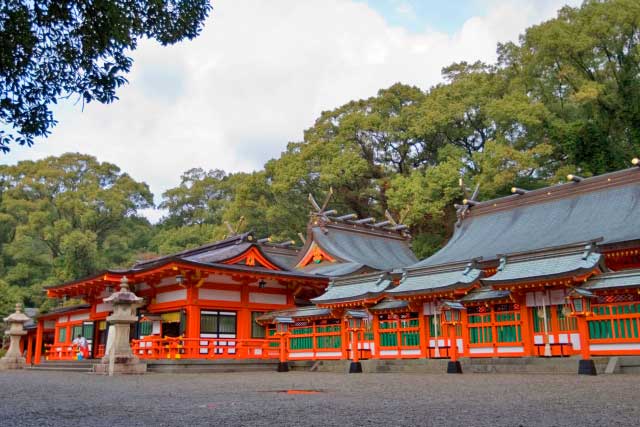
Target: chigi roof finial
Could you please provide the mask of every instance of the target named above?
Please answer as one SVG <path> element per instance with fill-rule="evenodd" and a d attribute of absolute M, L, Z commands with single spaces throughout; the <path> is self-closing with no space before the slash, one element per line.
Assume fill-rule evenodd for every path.
<path fill-rule="evenodd" d="M 455 204 L 457 220 L 456 225 L 459 227 L 469 211 L 470 207 L 477 204 L 477 198 L 479 194 L 480 185 L 477 184 L 471 196 L 469 198 L 469 193 L 470 189 L 465 185 L 463 180 L 461 177 L 459 180 L 459 184 L 462 190 L 464 197 L 462 206 Z"/>

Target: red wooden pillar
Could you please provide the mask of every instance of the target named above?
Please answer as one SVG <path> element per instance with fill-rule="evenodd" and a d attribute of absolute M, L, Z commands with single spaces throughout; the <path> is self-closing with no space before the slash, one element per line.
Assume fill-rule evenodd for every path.
<path fill-rule="evenodd" d="M 44 321 L 45 320 L 38 320 L 37 324 L 36 337 L 36 341 L 35 345 L 36 345 L 34 357 L 34 364 L 40 364 L 41 360 L 41 356 L 43 344 Z"/>
<path fill-rule="evenodd" d="M 240 347 L 238 356 L 243 357 L 249 357 L 249 347 L 244 345 L 247 340 L 251 339 L 251 331 L 252 327 L 251 318 L 251 313 L 250 309 L 246 308 L 250 303 L 249 298 L 250 289 L 248 283 L 243 283 L 241 290 L 241 300 L 243 308 L 239 309 L 237 312 L 237 324 L 236 337 L 238 344 Z"/>
<path fill-rule="evenodd" d="M 533 347 L 533 325 L 530 311 L 526 304 L 526 299 L 523 295 L 520 299 L 520 311 L 521 333 L 523 347 L 525 356 L 533 356 L 534 352 Z"/>
<path fill-rule="evenodd" d="M 468 322 L 468 316 L 466 310 L 461 310 L 460 314 L 461 322 L 460 324 L 461 326 L 462 349 L 462 355 L 468 355 L 469 343 L 470 339 L 469 335 Z"/>
<path fill-rule="evenodd" d="M 342 341 L 341 339 L 342 345 L 342 359 L 349 359 L 349 351 L 350 339 L 346 320 L 343 317 L 340 324 L 341 326 Z"/>
<path fill-rule="evenodd" d="M 428 339 L 427 335 L 425 317 L 421 308 L 418 316 L 419 322 L 419 337 L 420 353 L 420 357 L 427 357 Z"/>
<path fill-rule="evenodd" d="M 30 334 L 29 333 L 26 337 L 27 341 L 27 348 L 26 363 L 30 365 L 32 361 L 33 351 L 33 339 L 34 337 Z"/>
<path fill-rule="evenodd" d="M 373 353 L 372 352 L 372 357 L 380 358 L 380 340 L 379 315 L 375 314 L 373 316 L 373 323 L 372 327 L 374 343 L 375 350 L 375 354 Z"/>
<path fill-rule="evenodd" d="M 359 333 L 359 328 L 354 328 L 351 335 L 352 337 L 352 344 L 351 342 L 352 350 L 352 362 L 354 363 L 358 363 L 359 359 L 359 353 L 358 349 L 359 343 L 358 337 Z"/>
<path fill-rule="evenodd" d="M 577 316 L 578 329 L 580 336 L 581 358 L 584 360 L 590 360 L 590 354 L 588 334 L 588 329 L 587 320 L 586 316 Z"/>
<path fill-rule="evenodd" d="M 456 327 L 455 323 L 452 323 L 448 325 L 449 332 L 450 348 L 450 358 L 451 362 L 456 362 L 458 359 L 457 336 L 456 331 Z"/>

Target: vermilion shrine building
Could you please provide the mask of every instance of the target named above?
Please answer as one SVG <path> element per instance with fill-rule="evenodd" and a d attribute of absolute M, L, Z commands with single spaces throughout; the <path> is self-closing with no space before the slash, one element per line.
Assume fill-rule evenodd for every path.
<path fill-rule="evenodd" d="M 199 248 L 136 264 L 127 271 L 108 271 L 80 280 L 51 287 L 46 291 L 51 298 L 81 298 L 85 305 L 58 309 L 38 317 L 36 333 L 29 337 L 27 348 L 35 363 L 46 359 L 72 359 L 75 354 L 71 340 L 80 333 L 91 341 L 91 357 L 101 357 L 107 342 L 109 305 L 102 302 L 126 275 L 135 293 L 144 298 L 133 333 L 133 350 L 141 359 L 277 358 L 278 345 L 273 335 L 273 320 L 281 315 L 295 320 L 286 337 L 288 359 L 349 359 L 356 348 L 362 358 L 419 358 L 450 357 L 455 349 L 463 357 L 517 357 L 575 355 L 640 355 L 640 168 L 634 168 L 532 191 L 514 189 L 515 195 L 483 202 L 469 201 L 459 208 L 459 221 L 448 244 L 428 259 L 416 260 L 404 227 L 389 221 L 378 222 L 321 210 L 311 215 L 304 248 L 260 242 L 249 232 Z M 567 298 L 577 290 L 592 300 L 583 328 L 567 306 Z M 366 313 L 369 321 L 354 345 L 353 333 L 346 329 L 345 314 L 351 310 Z M 459 322 L 444 322 L 443 307 L 450 303 L 461 304 Z"/>

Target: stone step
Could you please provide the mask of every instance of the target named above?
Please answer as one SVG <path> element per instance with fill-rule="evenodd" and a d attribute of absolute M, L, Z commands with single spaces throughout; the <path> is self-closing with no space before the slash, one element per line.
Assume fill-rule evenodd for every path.
<path fill-rule="evenodd" d="M 640 367 L 640 357 L 636 356 L 623 356 L 619 358 L 619 364 L 621 368 L 632 367 Z"/>
<path fill-rule="evenodd" d="M 250 359 L 246 360 L 222 359 L 214 360 L 192 359 L 181 359 L 177 360 L 147 360 L 147 371 L 161 373 L 204 373 L 227 372 L 240 372 L 275 371 L 278 365 L 277 360 L 270 360 Z"/>
<path fill-rule="evenodd" d="M 227 372 L 262 372 L 275 371 L 277 368 L 277 364 L 247 365 L 215 364 L 207 365 L 203 364 L 189 365 L 185 364 L 175 365 L 164 364 L 160 365 L 150 363 L 152 364 L 147 364 L 147 372 L 166 373 L 204 373 Z"/>
<path fill-rule="evenodd" d="M 95 364 L 99 363 L 99 361 L 76 362 L 68 361 L 47 361 L 42 363 L 39 365 L 35 365 L 33 366 L 56 367 L 91 367 Z"/>
<path fill-rule="evenodd" d="M 35 365 L 33 366 L 29 366 L 25 368 L 26 370 L 37 371 L 62 372 L 92 372 L 92 366 L 86 367 L 72 367 L 50 366 Z"/>

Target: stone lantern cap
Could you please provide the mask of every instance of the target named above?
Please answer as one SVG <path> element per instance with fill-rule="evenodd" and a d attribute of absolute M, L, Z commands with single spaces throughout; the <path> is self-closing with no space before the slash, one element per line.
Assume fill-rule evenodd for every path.
<path fill-rule="evenodd" d="M 120 283 L 120 290 L 114 293 L 108 297 L 102 300 L 106 303 L 121 304 L 130 304 L 141 303 L 143 300 L 143 298 L 137 296 L 132 292 L 129 289 L 128 279 L 124 276 L 123 276 Z"/>
<path fill-rule="evenodd" d="M 15 312 L 3 319 L 6 323 L 19 323 L 23 324 L 29 321 L 30 319 L 29 317 L 25 315 L 22 311 L 22 304 L 18 303 L 16 305 Z"/>

